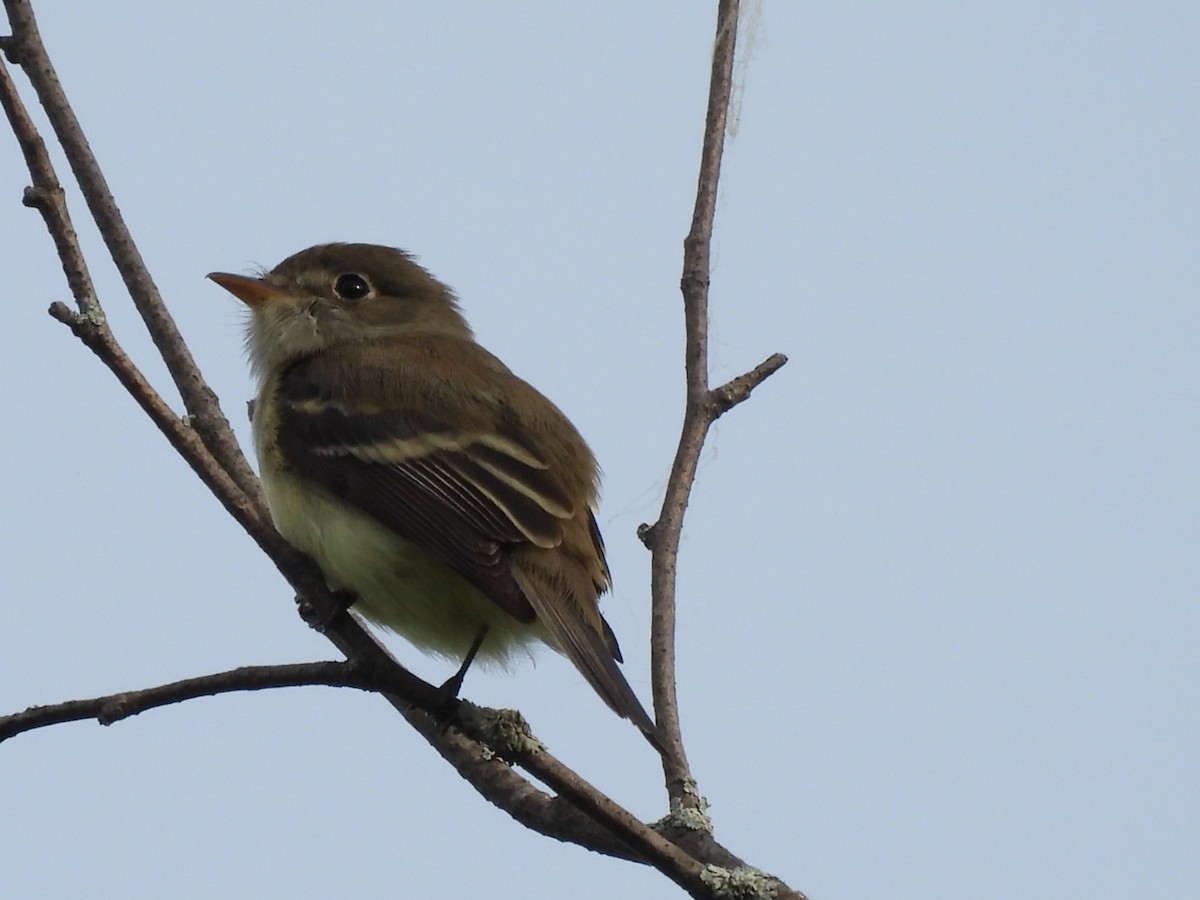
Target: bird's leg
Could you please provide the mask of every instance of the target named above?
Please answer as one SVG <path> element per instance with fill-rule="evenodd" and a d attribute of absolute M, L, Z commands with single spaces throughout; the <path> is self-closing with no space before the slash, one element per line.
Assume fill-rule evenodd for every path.
<path fill-rule="evenodd" d="M 488 633 L 488 627 L 485 623 L 480 629 L 473 641 L 458 671 L 439 688 L 447 704 L 457 698 L 466 674 L 482 645 Z"/>

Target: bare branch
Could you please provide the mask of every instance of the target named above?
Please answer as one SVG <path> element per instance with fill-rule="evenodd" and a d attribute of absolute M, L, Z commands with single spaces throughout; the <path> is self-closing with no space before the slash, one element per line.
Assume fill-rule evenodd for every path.
<path fill-rule="evenodd" d="M 403 716 L 480 795 L 524 826 L 543 835 L 606 855 L 638 862 L 642 860 L 610 832 L 583 813 L 567 798 L 548 795 L 514 772 L 507 759 L 500 755 L 480 752 L 480 742 L 455 728 L 447 729 L 442 722 L 413 708 L 406 710 L 396 706 Z M 474 706 L 463 701 L 461 706 Z"/>
<path fill-rule="evenodd" d="M 712 403 L 714 420 L 748 398 L 756 387 L 781 368 L 788 361 L 785 355 L 776 353 L 766 359 L 752 370 L 731 380 L 725 384 L 711 391 L 710 396 Z"/>
<path fill-rule="evenodd" d="M 199 437 L 246 496 L 261 509 L 266 509 L 259 483 L 241 451 L 216 396 L 201 375 L 135 245 L 61 85 L 38 32 L 36 22 L 28 0 L 4 0 L 13 35 L 5 42 L 5 51 L 19 63 L 29 79 L 47 115 L 99 230 L 134 302 L 177 387 Z"/>
<path fill-rule="evenodd" d="M 91 718 L 106 726 L 149 710 L 194 699 L 227 693 L 315 685 L 352 688 L 391 694 L 415 700 L 427 718 L 444 731 L 450 719 L 444 714 L 459 705 L 405 670 L 350 661 L 240 667 L 236 669 L 127 692 L 30 708 L 22 712 L 0 718 L 0 742 L 38 728 Z M 556 805 L 573 811 L 571 825 L 589 821 L 581 812 L 608 829 L 591 834 L 592 849 L 640 862 L 651 862 L 685 887 L 696 887 L 703 866 L 609 799 L 552 756 L 534 739 L 501 745 L 489 738 L 482 723 L 499 714 L 462 702 L 471 714 L 454 716 L 452 721 L 474 742 L 469 765 L 490 767 L 495 757 L 477 752 L 481 742 L 532 773 L 569 802 Z M 556 836 L 578 842 L 575 835 L 565 828 Z M 530 786 L 544 805 L 550 798 Z"/>
<path fill-rule="evenodd" d="M 663 757 L 664 771 L 673 806 L 696 807 L 699 799 L 686 788 L 693 783 L 685 753 L 679 719 L 675 675 L 676 572 L 678 540 L 707 424 L 707 292 L 709 277 L 709 248 L 720 167 L 737 30 L 738 0 L 720 0 L 710 79 L 709 99 L 692 227 L 684 243 L 683 291 L 685 323 L 686 406 L 682 430 L 658 522 L 649 527 L 643 526 L 639 534 L 651 553 L 652 634 L 651 641 L 652 690 L 657 724 L 667 750 Z"/>
<path fill-rule="evenodd" d="M 652 632 L 651 639 L 653 696 L 657 723 L 667 751 L 662 759 L 673 810 L 703 810 L 703 799 L 696 789 L 685 754 L 680 724 L 675 678 L 676 580 L 678 553 L 684 519 L 705 438 L 714 420 L 747 397 L 755 387 L 787 361 L 778 353 L 751 371 L 712 391 L 709 387 L 708 356 L 708 292 L 710 280 L 710 248 L 730 97 L 738 24 L 739 0 L 720 0 L 712 63 L 708 105 L 693 218 L 685 243 L 681 289 L 684 303 L 686 400 L 681 433 L 658 521 L 639 530 L 639 536 L 651 552 Z"/>
<path fill-rule="evenodd" d="M 264 516 L 264 511 L 251 501 L 232 480 L 228 472 L 219 465 L 188 423 L 178 417 L 149 383 L 116 341 L 101 312 L 98 318 L 75 312 L 62 303 L 54 303 L 49 310 L 50 315 L 67 326 L 105 364 L 193 470 L 231 514 L 270 555 L 276 552 L 295 554 Z"/>
<path fill-rule="evenodd" d="M 20 147 L 34 184 L 25 190 L 24 204 L 39 211 L 55 244 L 69 286 L 82 314 L 89 319 L 100 321 L 103 317 L 77 238 L 66 209 L 65 194 L 57 178 L 44 143 L 26 110 L 4 63 L 0 60 L 0 102 Z M 6 51 L 11 44 L 5 43 Z"/>
<path fill-rule="evenodd" d="M 108 327 L 66 206 L 65 195 L 45 147 L 4 65 L 0 61 L 0 103 L 22 150 L 33 184 L 25 193 L 24 202 L 40 212 L 53 240 L 79 311 L 75 313 L 62 304 L 54 304 L 50 310 L 52 316 L 68 325 L 78 337 L 104 361 L 177 450 L 236 518 L 244 524 L 251 522 L 262 525 L 266 508 L 252 502 L 216 461 L 191 428 L 179 419 L 123 352 Z M 7 38 L 4 49 L 10 52 L 15 45 Z"/>
<path fill-rule="evenodd" d="M 22 733 L 43 727 L 94 718 L 102 725 L 107 725 L 152 709 L 201 697 L 225 693 L 316 684 L 374 690 L 378 689 L 378 679 L 354 664 L 341 662 L 321 662 L 271 666 L 250 666 L 147 688 L 89 699 L 32 707 L 20 713 L 0 717 L 0 742 Z"/>
<path fill-rule="evenodd" d="M 694 896 L 706 897 L 711 895 L 700 880 L 704 865 L 647 826 L 546 752 L 539 750 L 517 756 L 514 761 L 590 817 L 626 840 L 635 852 Z"/>
<path fill-rule="evenodd" d="M 711 843 L 696 845 L 713 856 L 692 856 L 643 823 L 552 756 L 536 742 L 496 749 L 501 754 L 559 793 L 559 797 L 550 799 L 508 769 L 496 770 L 494 756 L 482 749 L 493 742 L 477 718 L 462 711 L 481 709 L 462 700 L 454 720 L 457 728 L 446 728 L 444 722 L 395 693 L 384 694 L 385 698 L 480 794 L 519 821 L 540 833 L 610 855 L 650 864 L 697 897 L 713 897 L 712 893 L 698 878 L 704 864 L 731 856 Z M 360 638 L 374 643 L 374 638 L 360 628 L 348 631 L 341 626 L 355 622 L 345 613 L 334 621 L 326 633 L 352 660 L 367 655 Z"/>

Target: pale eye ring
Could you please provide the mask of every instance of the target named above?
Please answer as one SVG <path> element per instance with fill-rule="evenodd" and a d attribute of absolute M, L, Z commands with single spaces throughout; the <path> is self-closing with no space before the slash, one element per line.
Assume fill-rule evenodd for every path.
<path fill-rule="evenodd" d="M 333 286 L 334 292 L 339 298 L 352 301 L 364 299 L 373 292 L 370 284 L 365 277 L 357 273 L 341 273 L 336 279 Z"/>

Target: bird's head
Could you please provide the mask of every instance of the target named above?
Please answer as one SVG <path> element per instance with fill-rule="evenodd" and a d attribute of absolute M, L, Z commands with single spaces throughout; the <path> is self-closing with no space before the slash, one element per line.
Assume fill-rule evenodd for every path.
<path fill-rule="evenodd" d="M 401 250 L 372 244 L 337 243 L 314 246 L 291 256 L 260 277 L 214 272 L 206 276 L 245 303 L 251 311 L 247 332 L 247 345 L 254 369 L 261 375 L 292 361 L 338 345 L 408 334 L 440 334 L 471 339 L 472 334 L 451 291 Z"/>

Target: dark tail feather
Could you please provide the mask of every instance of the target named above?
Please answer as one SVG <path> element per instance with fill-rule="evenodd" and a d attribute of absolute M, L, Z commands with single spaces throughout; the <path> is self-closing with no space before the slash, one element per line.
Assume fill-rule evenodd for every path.
<path fill-rule="evenodd" d="M 543 585 L 539 584 L 527 573 L 514 566 L 513 574 L 537 615 L 563 651 L 605 703 L 617 714 L 633 722 L 659 752 L 663 752 L 663 746 L 655 725 L 619 668 L 606 639 L 613 634 L 604 622 L 604 633 L 596 632 L 563 603 L 550 601 Z"/>

